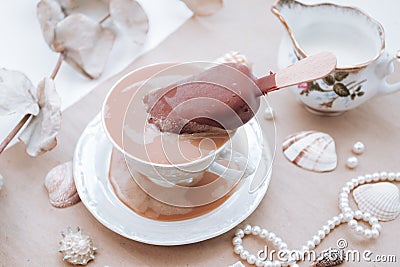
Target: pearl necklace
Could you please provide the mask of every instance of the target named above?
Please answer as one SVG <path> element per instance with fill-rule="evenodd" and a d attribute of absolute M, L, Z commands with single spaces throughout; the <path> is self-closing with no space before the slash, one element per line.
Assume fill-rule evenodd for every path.
<path fill-rule="evenodd" d="M 348 182 L 341 188 L 339 196 L 339 206 L 341 213 L 333 217 L 324 224 L 310 240 L 306 241 L 304 245 L 297 252 L 304 254 L 318 246 L 327 235 L 336 227 L 345 223 L 356 233 L 368 239 L 374 238 L 375 239 L 379 237 L 382 227 L 377 218 L 372 216 L 370 213 L 359 210 L 353 211 L 349 205 L 349 193 L 360 185 L 368 183 L 383 181 L 394 182 L 400 182 L 400 172 L 380 172 L 357 177 Z M 286 243 L 274 233 L 257 226 L 246 225 L 243 229 L 238 229 L 232 241 L 234 249 L 234 253 L 239 255 L 241 259 L 252 265 L 267 267 L 276 267 L 287 266 L 298 267 L 297 261 L 303 258 L 299 254 L 293 258 L 289 258 L 285 261 L 281 261 L 277 260 L 273 261 L 267 260 L 264 261 L 245 250 L 242 244 L 242 238 L 246 235 L 254 235 L 271 242 L 277 248 L 282 251 L 289 249 Z M 358 224 L 358 220 L 362 220 L 369 224 L 371 228 L 365 228 Z"/>

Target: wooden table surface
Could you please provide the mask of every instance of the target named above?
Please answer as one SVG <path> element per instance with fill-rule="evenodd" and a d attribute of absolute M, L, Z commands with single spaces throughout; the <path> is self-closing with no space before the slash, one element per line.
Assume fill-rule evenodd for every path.
<path fill-rule="evenodd" d="M 117 235 L 99 223 L 81 203 L 65 209 L 56 209 L 50 205 L 43 183 L 46 173 L 56 165 L 71 160 L 76 143 L 82 131 L 90 120 L 99 112 L 105 95 L 116 80 L 127 72 L 148 64 L 165 61 L 213 60 L 231 49 L 241 51 L 250 60 L 257 75 L 276 69 L 278 47 L 283 28 L 269 11 L 272 1 L 253 0 L 251 5 L 238 1 L 226 1 L 225 7 L 212 17 L 191 19 L 154 50 L 138 59 L 122 72 L 100 85 L 90 94 L 63 113 L 63 122 L 58 145 L 54 150 L 38 158 L 31 158 L 25 154 L 23 144 L 18 144 L 0 156 L 0 171 L 5 179 L 5 184 L 0 193 L 0 266 L 70 266 L 62 261 L 58 251 L 59 233 L 68 226 L 79 226 L 92 236 L 96 245 L 99 249 L 95 260 L 88 266 L 227 266 L 239 260 L 232 250 L 231 242 L 234 230 L 213 239 L 195 244 L 175 247 L 161 247 L 142 244 Z M 276 114 L 277 150 L 270 186 L 266 195 L 258 208 L 244 223 L 257 224 L 279 234 L 291 247 L 298 247 L 312 236 L 326 220 L 338 213 L 338 191 L 350 179 L 359 175 L 383 170 L 400 171 L 400 93 L 376 98 L 356 109 L 337 117 L 320 117 L 311 114 L 300 105 L 289 91 L 282 90 L 267 97 Z M 287 135 L 302 130 L 315 130 L 327 132 L 335 139 L 339 162 L 336 171 L 322 174 L 303 170 L 289 163 L 284 157 L 280 149 L 282 141 Z M 376 255 L 397 255 L 397 263 L 347 263 L 342 266 L 400 266 L 400 255 L 398 246 L 400 238 L 400 219 L 383 223 L 383 229 L 379 240 L 367 241 L 358 237 L 345 226 L 339 227 L 318 247 L 317 251 L 334 245 L 339 238 L 346 238 L 351 249 L 370 250 Z M 346 158 L 351 155 L 352 144 L 359 140 L 366 144 L 366 152 L 360 158 L 360 166 L 354 170 L 348 170 L 345 166 Z M 254 238 L 247 238 L 243 243 L 253 253 L 263 248 L 264 243 Z M 301 266 L 310 266 L 302 262 Z"/>

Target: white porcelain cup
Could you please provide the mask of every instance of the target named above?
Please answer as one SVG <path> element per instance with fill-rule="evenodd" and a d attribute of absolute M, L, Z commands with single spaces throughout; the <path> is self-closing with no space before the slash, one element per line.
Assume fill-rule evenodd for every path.
<path fill-rule="evenodd" d="M 161 76 L 163 82 L 167 83 L 183 78 L 187 73 L 162 74 L 165 70 L 180 64 L 166 63 L 162 63 L 144 67 L 131 72 L 126 75 L 116 82 L 108 94 L 104 102 L 102 110 L 102 120 L 105 131 L 110 141 L 117 150 L 124 155 L 129 169 L 136 171 L 162 186 L 181 185 L 190 185 L 199 181 L 198 180 L 205 171 L 210 172 L 230 181 L 238 181 L 243 178 L 254 172 L 255 168 L 248 159 L 246 153 L 250 153 L 244 149 L 245 153 L 239 152 L 240 143 L 234 140 L 238 138 L 243 138 L 243 133 L 234 133 L 230 139 L 221 146 L 209 154 L 192 161 L 179 164 L 160 164 L 139 158 L 126 151 L 123 147 L 123 141 L 117 139 L 123 135 L 124 122 L 127 115 L 125 111 L 129 112 L 129 105 L 134 94 L 125 88 L 131 85 L 147 82 L 155 75 Z M 198 71 L 191 69 L 187 72 Z"/>

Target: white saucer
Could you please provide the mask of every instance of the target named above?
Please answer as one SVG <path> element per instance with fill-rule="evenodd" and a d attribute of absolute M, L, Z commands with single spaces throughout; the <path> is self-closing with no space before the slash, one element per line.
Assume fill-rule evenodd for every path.
<path fill-rule="evenodd" d="M 111 230 L 129 239 L 149 244 L 167 246 L 189 244 L 209 239 L 222 234 L 236 226 L 249 216 L 257 207 L 265 195 L 269 184 L 271 173 L 270 163 L 272 162 L 272 151 L 263 136 L 257 122 L 250 122 L 243 127 L 246 132 L 248 145 L 251 152 L 251 161 L 258 167 L 257 171 L 247 178 L 236 192 L 218 208 L 204 215 L 191 219 L 173 222 L 165 222 L 148 219 L 137 214 L 122 203 L 116 196 L 108 178 L 108 173 L 112 147 L 103 130 L 100 114 L 91 121 L 83 132 L 76 146 L 73 163 L 73 168 L 76 187 L 82 202 L 98 221 Z M 260 177 L 261 184 L 253 192 L 249 192 L 251 181 L 255 175 Z"/>

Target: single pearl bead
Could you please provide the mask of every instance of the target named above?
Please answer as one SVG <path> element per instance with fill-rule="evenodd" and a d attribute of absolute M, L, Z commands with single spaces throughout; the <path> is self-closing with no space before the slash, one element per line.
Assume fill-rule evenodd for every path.
<path fill-rule="evenodd" d="M 349 203 L 349 200 L 347 196 L 345 198 L 341 197 L 339 201 L 346 204 Z"/>
<path fill-rule="evenodd" d="M 339 217 L 338 216 L 334 216 L 333 219 L 332 219 L 336 226 L 339 225 L 340 225 L 341 221 Z"/>
<path fill-rule="evenodd" d="M 351 213 L 352 215 L 352 209 L 351 208 L 347 206 L 347 208 L 346 206 L 343 210 L 344 213 L 345 211 L 345 215 L 347 213 Z"/>
<path fill-rule="evenodd" d="M 261 228 L 258 226 L 253 226 L 252 231 L 251 231 L 253 235 L 259 235 L 261 232 Z"/>
<path fill-rule="evenodd" d="M 339 204 L 339 208 L 342 210 L 347 209 L 345 208 L 349 208 L 349 207 L 347 203 L 340 202 Z"/>
<path fill-rule="evenodd" d="M 255 265 L 258 267 L 263 267 L 264 266 L 264 262 L 261 260 L 260 259 L 256 259 Z"/>
<path fill-rule="evenodd" d="M 282 239 L 278 237 L 276 237 L 273 241 L 272 243 L 276 246 L 280 246 L 279 245 L 282 241 Z"/>
<path fill-rule="evenodd" d="M 322 227 L 322 230 L 326 233 L 324 234 L 329 234 L 330 233 L 330 229 L 329 226 L 325 225 Z"/>
<path fill-rule="evenodd" d="M 274 240 L 276 236 L 273 232 L 269 232 L 268 237 L 267 235 L 267 239 L 270 241 L 273 241 Z"/>
<path fill-rule="evenodd" d="M 235 234 L 237 237 L 243 238 L 244 236 L 244 231 L 242 229 L 238 229 Z"/>
<path fill-rule="evenodd" d="M 372 176 L 372 181 L 374 182 L 378 182 L 380 178 L 380 174 L 378 173 L 373 173 Z"/>
<path fill-rule="evenodd" d="M 248 260 L 246 259 L 248 258 L 250 254 L 249 251 L 245 250 L 243 250 L 240 254 L 240 258 L 244 260 Z"/>
<path fill-rule="evenodd" d="M 301 248 L 301 252 L 305 253 L 308 252 L 309 252 L 309 248 L 308 247 L 303 245 Z"/>
<path fill-rule="evenodd" d="M 349 194 L 350 193 L 350 189 L 347 187 L 342 187 L 341 192 L 342 192 Z"/>
<path fill-rule="evenodd" d="M 356 157 L 352 156 L 348 158 L 346 164 L 347 167 L 351 169 L 353 169 L 357 167 L 358 165 L 358 159 Z"/>
<path fill-rule="evenodd" d="M 363 176 L 358 176 L 358 182 L 359 184 L 363 184 L 367 181 L 365 181 L 365 177 Z"/>
<path fill-rule="evenodd" d="M 341 192 L 339 196 L 341 198 L 347 198 L 348 200 L 348 193 L 342 192 Z"/>
<path fill-rule="evenodd" d="M 314 248 L 315 248 L 315 243 L 314 242 L 310 240 L 311 241 L 307 241 L 306 245 L 310 250 Z"/>
<path fill-rule="evenodd" d="M 315 245 L 319 245 L 321 241 L 320 237 L 316 235 L 315 234 L 312 238 L 312 242 L 313 241 Z"/>
<path fill-rule="evenodd" d="M 346 185 L 351 191 L 354 187 L 353 183 L 351 182 L 347 182 Z M 350 167 L 350 168 L 354 168 L 355 166 L 354 167 Z"/>
<path fill-rule="evenodd" d="M 363 153 L 365 149 L 365 145 L 362 142 L 358 141 L 359 142 L 354 143 L 352 150 L 355 154 L 361 154 Z"/>
<path fill-rule="evenodd" d="M 366 175 L 365 176 L 366 182 L 368 183 L 372 182 L 372 175 L 368 174 Z"/>
<path fill-rule="evenodd" d="M 390 181 L 394 181 L 396 178 L 396 176 L 394 172 L 390 172 L 388 175 L 388 180 Z"/>
<path fill-rule="evenodd" d="M 371 225 L 376 224 L 378 224 L 378 219 L 375 217 L 371 217 L 369 220 L 369 222 Z"/>
<path fill-rule="evenodd" d="M 353 178 L 351 181 L 355 187 L 358 186 L 359 183 L 357 178 Z"/>
<path fill-rule="evenodd" d="M 400 172 L 397 172 L 396 175 L 396 181 L 400 181 Z"/>
<path fill-rule="evenodd" d="M 345 221 L 349 221 L 349 220 L 353 219 L 354 215 L 352 212 L 346 212 L 344 215 Z"/>
<path fill-rule="evenodd" d="M 376 239 L 377 238 L 378 238 L 380 234 L 378 230 L 374 229 L 371 230 L 372 236 L 372 238 Z"/>
<path fill-rule="evenodd" d="M 327 222 L 327 226 L 328 225 L 330 229 L 334 229 L 336 225 L 335 224 L 332 220 L 328 220 Z"/>
<path fill-rule="evenodd" d="M 344 214 L 342 213 L 341 212 L 338 216 L 341 222 L 345 222 Z"/>
<path fill-rule="evenodd" d="M 380 175 L 380 180 L 383 181 L 387 180 L 388 178 L 388 173 L 386 172 L 381 172 Z"/>
<path fill-rule="evenodd" d="M 256 256 L 254 255 L 249 255 L 247 258 L 247 262 L 250 264 L 254 264 L 256 261 Z"/>
<path fill-rule="evenodd" d="M 356 220 L 353 219 L 349 221 L 348 224 L 348 225 L 351 229 L 355 229 L 356 228 L 358 224 Z"/>
<path fill-rule="evenodd" d="M 267 120 L 273 120 L 274 118 L 274 112 L 272 108 L 271 107 L 267 107 L 264 112 L 264 118 Z"/>
<path fill-rule="evenodd" d="M 264 263 L 264 267 L 273 267 L 273 263 L 270 261 L 265 261 Z"/>
<path fill-rule="evenodd" d="M 358 225 L 357 227 L 356 225 L 355 232 L 358 234 L 363 234 L 364 232 L 364 228 L 362 226 Z"/>
<path fill-rule="evenodd" d="M 372 229 L 374 229 L 380 232 L 382 230 L 382 226 L 378 223 L 376 223 L 372 225 Z"/>
<path fill-rule="evenodd" d="M 366 211 L 363 215 L 363 220 L 365 221 L 369 221 L 370 217 L 371 219 L 371 214 L 367 212 Z"/>
<path fill-rule="evenodd" d="M 260 237 L 262 238 L 266 238 L 268 234 L 268 231 L 266 229 L 262 229 L 260 233 Z"/>
<path fill-rule="evenodd" d="M 354 214 L 354 217 L 357 219 L 362 219 L 363 217 L 363 212 L 360 210 L 356 210 Z"/>
<path fill-rule="evenodd" d="M 288 246 L 286 243 L 282 242 L 281 242 L 279 246 L 279 249 L 281 250 L 285 250 L 289 247 Z"/>
<path fill-rule="evenodd" d="M 324 231 L 322 230 L 318 230 L 318 234 L 317 232 L 319 238 L 322 239 L 326 236 Z"/>
<path fill-rule="evenodd" d="M 369 229 L 365 229 L 364 232 L 364 236 L 369 239 L 372 238 L 372 231 Z"/>
<path fill-rule="evenodd" d="M 244 249 L 245 248 L 241 245 L 237 245 L 239 246 L 235 246 L 234 249 L 234 253 L 236 254 L 240 254 Z"/>
<path fill-rule="evenodd" d="M 232 242 L 234 246 L 239 245 L 243 244 L 242 243 L 242 239 L 241 238 L 236 236 L 236 237 L 233 238 Z"/>
<path fill-rule="evenodd" d="M 281 267 L 282 266 L 280 261 L 274 261 L 273 263 L 273 267 Z"/>
<path fill-rule="evenodd" d="M 245 234 L 250 234 L 252 230 L 252 229 L 251 225 L 247 225 L 243 228 L 245 229 L 243 230 Z"/>

